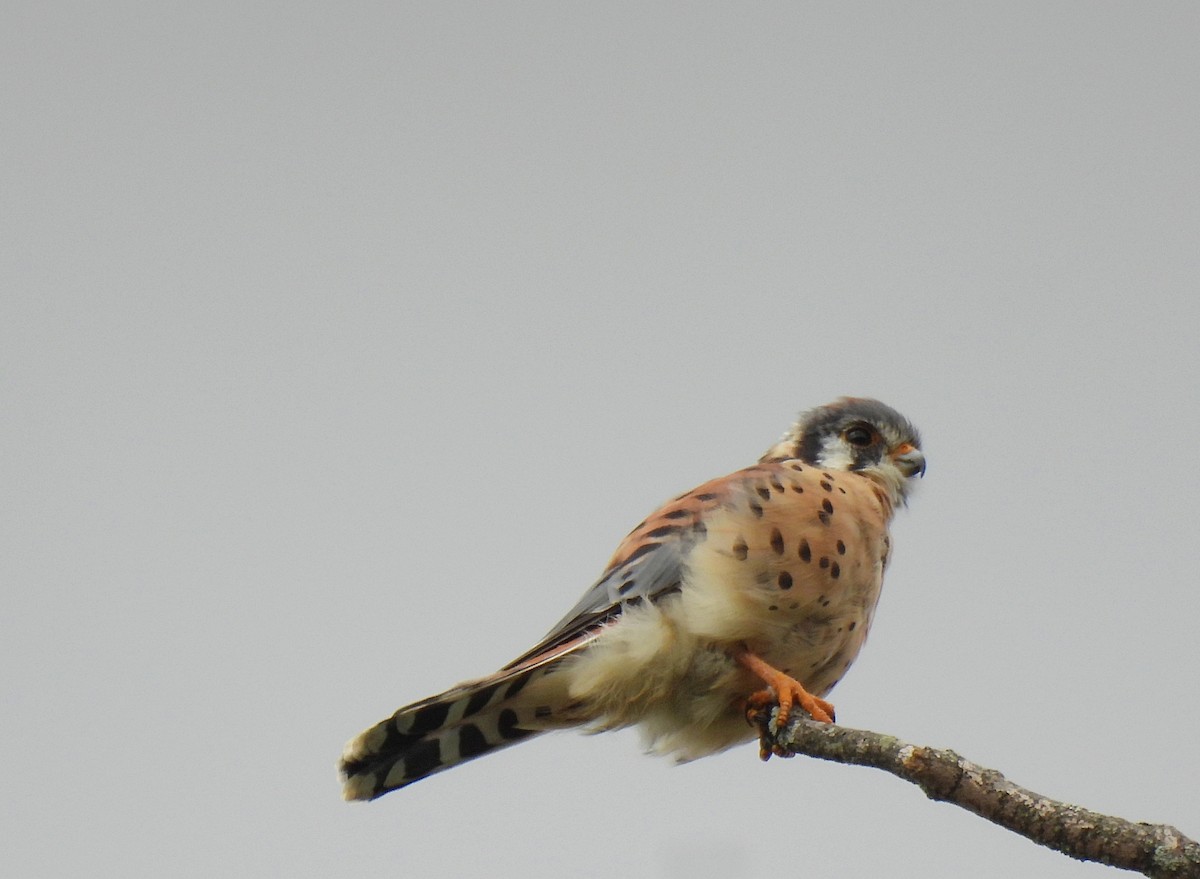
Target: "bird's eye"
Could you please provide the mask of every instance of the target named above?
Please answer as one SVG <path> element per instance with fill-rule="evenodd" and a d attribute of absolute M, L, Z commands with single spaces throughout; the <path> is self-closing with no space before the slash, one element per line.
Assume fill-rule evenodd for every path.
<path fill-rule="evenodd" d="M 855 446 L 862 447 L 870 445 L 873 439 L 873 434 L 871 430 L 865 427 L 860 426 L 856 426 L 848 429 L 844 434 L 846 441 Z"/>

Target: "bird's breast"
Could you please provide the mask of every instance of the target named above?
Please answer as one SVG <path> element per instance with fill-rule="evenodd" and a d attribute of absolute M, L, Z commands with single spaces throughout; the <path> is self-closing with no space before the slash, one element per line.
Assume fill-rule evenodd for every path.
<path fill-rule="evenodd" d="M 681 625 L 700 639 L 726 644 L 743 643 L 775 667 L 792 675 L 816 694 L 828 692 L 854 660 L 865 639 L 878 600 L 890 548 L 887 526 L 888 511 L 866 479 L 852 473 L 829 473 L 807 468 L 796 472 L 784 466 L 747 485 L 741 495 L 709 516 L 706 541 L 695 546 L 687 559 L 687 576 L 681 595 Z"/>

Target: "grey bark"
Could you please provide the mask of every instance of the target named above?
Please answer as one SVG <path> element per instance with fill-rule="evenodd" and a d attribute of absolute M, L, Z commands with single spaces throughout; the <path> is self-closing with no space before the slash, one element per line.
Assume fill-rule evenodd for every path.
<path fill-rule="evenodd" d="M 797 708 L 782 731 L 775 728 L 776 710 L 757 712 L 751 719 L 759 727 L 761 755 L 764 760 L 774 754 L 785 758 L 799 754 L 835 762 L 879 768 L 919 787 L 933 800 L 954 804 L 1038 843 L 1077 859 L 1096 862 L 1141 873 L 1155 879 L 1200 879 L 1200 845 L 1169 825 L 1132 822 L 1045 797 L 1008 781 L 1000 772 L 974 764 L 950 750 L 913 745 L 888 735 L 812 721 Z"/>

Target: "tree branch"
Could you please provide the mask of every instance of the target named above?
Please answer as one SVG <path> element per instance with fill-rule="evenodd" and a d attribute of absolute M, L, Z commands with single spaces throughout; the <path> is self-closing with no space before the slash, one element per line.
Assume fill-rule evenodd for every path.
<path fill-rule="evenodd" d="M 785 758 L 800 754 L 836 762 L 878 768 L 920 787 L 929 798 L 961 807 L 1044 846 L 1080 860 L 1093 861 L 1141 873 L 1155 879 L 1200 879 L 1200 845 L 1170 826 L 1132 822 L 1045 797 L 1010 782 L 1001 773 L 967 761 L 953 751 L 913 745 L 879 733 L 814 722 L 797 709 L 783 730 L 775 730 L 776 709 L 754 713 L 752 720 L 759 727 L 762 759 L 774 754 Z"/>

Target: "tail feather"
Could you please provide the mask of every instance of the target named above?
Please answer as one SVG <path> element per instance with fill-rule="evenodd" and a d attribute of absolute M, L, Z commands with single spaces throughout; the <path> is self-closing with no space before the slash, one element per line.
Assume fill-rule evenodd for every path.
<path fill-rule="evenodd" d="M 514 744 L 553 727 L 554 707 L 518 697 L 528 684 L 554 672 L 557 661 L 505 670 L 490 678 L 464 684 L 445 692 L 397 710 L 393 716 L 363 732 L 346 745 L 340 766 L 344 779 L 344 797 L 348 800 L 370 800 L 467 761 Z"/>
<path fill-rule="evenodd" d="M 371 800 L 462 763 L 517 743 L 541 732 L 521 725 L 521 719 L 513 708 L 504 708 L 432 733 L 398 750 L 386 752 L 356 763 L 344 762 L 342 767 L 345 775 L 344 796 L 346 800 Z"/>

